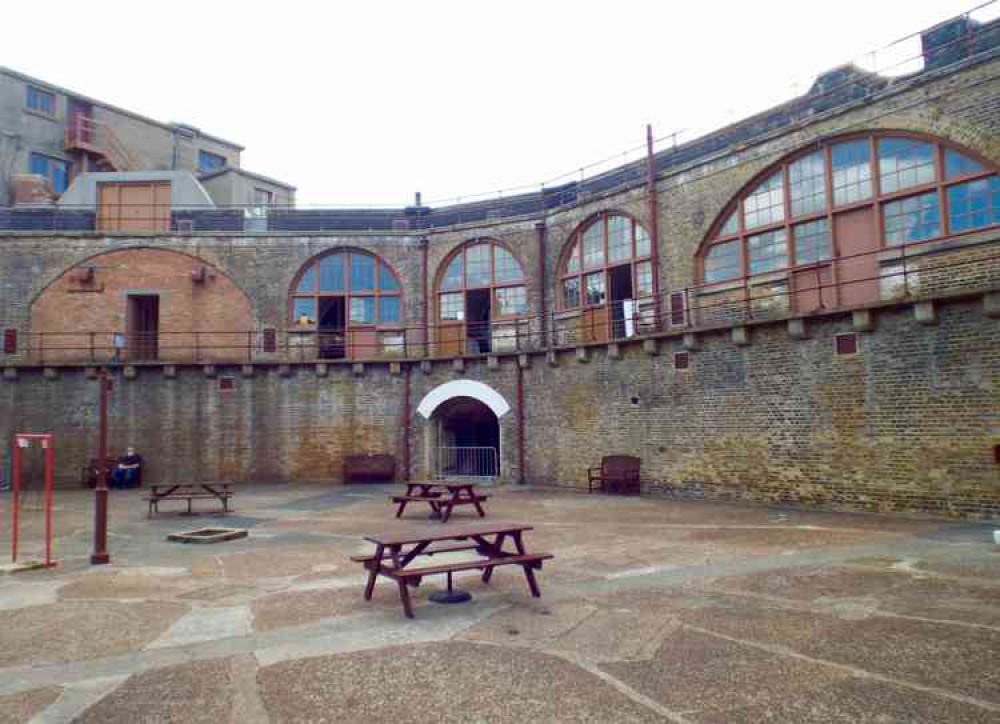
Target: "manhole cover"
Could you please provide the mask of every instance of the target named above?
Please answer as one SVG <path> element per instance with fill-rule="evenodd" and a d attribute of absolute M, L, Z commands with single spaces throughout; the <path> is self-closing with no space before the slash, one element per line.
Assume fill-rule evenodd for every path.
<path fill-rule="evenodd" d="M 244 529 L 226 528 L 205 528 L 196 530 L 171 534 L 166 537 L 168 541 L 188 543 L 216 543 L 248 537 L 248 531 Z"/>

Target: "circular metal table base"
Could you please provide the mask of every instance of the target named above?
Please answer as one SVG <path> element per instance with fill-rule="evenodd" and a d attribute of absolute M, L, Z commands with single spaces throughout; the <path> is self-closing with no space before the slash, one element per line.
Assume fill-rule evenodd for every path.
<path fill-rule="evenodd" d="M 447 590 L 433 592 L 427 597 L 433 602 L 445 604 L 454 604 L 467 602 L 472 599 L 471 594 L 465 591 L 453 589 L 452 580 L 452 572 L 447 572 Z"/>

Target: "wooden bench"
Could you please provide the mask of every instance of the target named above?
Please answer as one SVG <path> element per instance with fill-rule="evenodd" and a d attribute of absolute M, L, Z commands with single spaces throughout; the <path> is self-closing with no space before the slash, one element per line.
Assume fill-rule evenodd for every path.
<path fill-rule="evenodd" d="M 229 503 L 233 496 L 230 484 L 226 483 L 214 483 L 210 484 L 194 484 L 156 485 L 152 486 L 150 495 L 144 499 L 149 503 L 148 517 L 152 517 L 154 513 L 158 513 L 158 506 L 160 502 L 167 500 L 186 500 L 188 505 L 187 515 L 193 515 L 192 504 L 193 499 L 216 499 L 222 503 L 224 513 L 230 512 Z"/>
<path fill-rule="evenodd" d="M 88 460 L 88 464 L 81 467 L 80 474 L 81 487 L 95 488 L 100 471 L 100 459 L 93 458 Z M 111 474 L 118 466 L 119 462 L 119 458 L 106 458 L 105 462 L 108 478 L 107 482 L 110 486 L 111 480 Z M 135 487 L 142 487 L 142 465 L 136 471 L 134 479 Z"/>

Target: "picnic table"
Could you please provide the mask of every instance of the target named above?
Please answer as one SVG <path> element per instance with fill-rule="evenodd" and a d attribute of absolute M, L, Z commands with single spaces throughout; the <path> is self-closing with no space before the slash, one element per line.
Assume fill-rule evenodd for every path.
<path fill-rule="evenodd" d="M 506 522 L 477 522 L 445 527 L 424 525 L 410 530 L 362 536 L 376 546 L 372 555 L 352 556 L 353 561 L 362 563 L 369 574 L 364 593 L 365 600 L 371 600 L 377 577 L 381 575 L 396 581 L 406 618 L 414 618 L 408 586 L 418 586 L 424 576 L 447 574 L 450 591 L 452 573 L 469 570 L 481 570 L 482 581 L 488 584 L 496 567 L 504 565 L 520 565 L 523 571 L 532 596 L 537 598 L 541 596 L 533 571 L 541 569 L 543 561 L 554 557 L 550 553 L 527 553 L 522 534 L 533 529 L 531 525 Z M 419 557 L 473 550 L 481 557 L 475 559 L 425 566 L 412 565 Z M 513 545 L 514 551 L 504 550 L 508 541 Z"/>
<path fill-rule="evenodd" d="M 406 483 L 407 488 L 405 494 L 389 496 L 398 506 L 395 518 L 401 517 L 408 503 L 413 502 L 427 502 L 433 512 L 440 515 L 441 522 L 447 522 L 454 508 L 461 505 L 474 505 L 480 517 L 486 517 L 482 505 L 490 496 L 478 492 L 476 484 L 467 482 L 456 482 L 424 481 Z"/>
<path fill-rule="evenodd" d="M 229 512 L 229 502 L 233 495 L 230 483 L 198 483 L 196 484 L 185 484 L 153 485 L 150 489 L 150 495 L 145 498 L 149 504 L 149 510 L 148 517 L 152 517 L 154 512 L 158 513 L 158 504 L 165 500 L 187 500 L 188 506 L 187 515 L 193 515 L 192 504 L 193 499 L 216 499 L 221 502 L 225 513 Z"/>

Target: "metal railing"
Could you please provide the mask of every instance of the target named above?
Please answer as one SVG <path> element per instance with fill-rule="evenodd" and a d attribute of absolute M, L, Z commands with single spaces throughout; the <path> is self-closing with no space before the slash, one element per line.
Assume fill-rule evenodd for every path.
<path fill-rule="evenodd" d="M 946 251 L 930 256 L 912 257 L 912 243 L 708 284 L 693 285 L 634 300 L 611 301 L 570 309 L 487 322 L 456 322 L 339 329 L 290 326 L 286 329 L 165 331 L 130 335 L 117 331 L 32 332 L 15 341 L 6 355 L 20 355 L 34 363 L 216 363 L 362 361 L 383 361 L 503 355 L 641 338 L 663 333 L 709 329 L 759 321 L 798 317 L 935 294 L 992 290 L 1000 287 L 1000 249 L 994 241 L 977 253 L 952 256 Z M 849 262 L 895 252 L 875 274 L 856 278 L 843 278 Z"/>
<path fill-rule="evenodd" d="M 439 449 L 437 475 L 438 479 L 465 478 L 478 478 L 487 479 L 499 477 L 499 452 L 496 447 L 482 446 L 441 446 Z"/>

